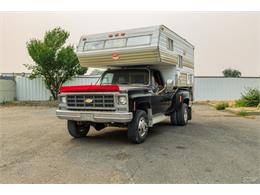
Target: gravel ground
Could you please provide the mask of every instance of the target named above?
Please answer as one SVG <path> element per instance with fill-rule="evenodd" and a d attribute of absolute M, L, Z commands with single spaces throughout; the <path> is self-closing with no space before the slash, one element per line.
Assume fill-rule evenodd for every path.
<path fill-rule="evenodd" d="M 226 112 L 217 111 L 213 108 L 205 105 L 194 105 L 193 120 L 185 127 L 170 126 L 168 120 L 152 128 L 145 143 L 138 145 L 129 143 L 126 137 L 126 129 L 114 128 L 108 128 L 99 132 L 91 129 L 89 137 L 79 139 L 74 139 L 69 136 L 66 127 L 66 121 L 57 119 L 55 115 L 55 108 L 41 107 L 22 107 L 18 106 L 8 107 L 0 107 L 0 140 L 1 146 L 0 153 L 0 183 L 260 183 L 260 152 L 259 148 L 260 136 L 260 117 L 250 118 L 239 117 Z"/>

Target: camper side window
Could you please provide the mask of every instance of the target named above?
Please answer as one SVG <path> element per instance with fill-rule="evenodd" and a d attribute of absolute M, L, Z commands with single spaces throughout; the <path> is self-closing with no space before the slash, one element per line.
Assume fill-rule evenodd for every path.
<path fill-rule="evenodd" d="M 133 37 L 129 37 L 127 41 L 127 46 L 132 46 L 145 45 L 150 44 L 151 40 L 151 35 L 146 35 L 144 36 L 139 36 Z"/>
<path fill-rule="evenodd" d="M 173 51 L 173 40 L 169 38 L 167 38 L 167 49 Z"/>
<path fill-rule="evenodd" d="M 86 42 L 84 46 L 84 51 L 94 50 L 103 49 L 104 43 L 104 41 L 96 41 L 92 42 Z"/>
<path fill-rule="evenodd" d="M 125 38 L 123 39 L 117 39 L 107 40 L 105 43 L 105 48 L 112 48 L 125 47 L 126 43 L 126 39 Z"/>
<path fill-rule="evenodd" d="M 178 55 L 178 65 L 181 69 L 183 66 L 183 57 L 180 55 Z"/>

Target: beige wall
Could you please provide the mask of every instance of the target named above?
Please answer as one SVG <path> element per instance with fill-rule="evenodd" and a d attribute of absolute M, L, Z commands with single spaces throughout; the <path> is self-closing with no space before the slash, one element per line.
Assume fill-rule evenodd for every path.
<path fill-rule="evenodd" d="M 82 34 L 87 34 L 117 30 L 151 25 L 164 24 L 182 36 L 195 45 L 195 75 L 221 75 L 222 70 L 229 67 L 239 69 L 244 76 L 260 76 L 260 57 L 259 53 L 260 43 L 260 20 L 259 13 L 204 13 L 160 12 L 57 12 L 55 13 L 41 12 L 27 13 L 0 13 L 0 23 L 3 19 L 0 32 L 3 31 L 0 40 L 2 46 L 5 51 L 1 51 L 0 72 L 29 72 L 21 65 L 27 63 L 31 63 L 31 60 L 26 51 L 25 44 L 30 38 L 42 38 L 45 31 L 56 26 L 60 26 L 71 32 L 69 42 L 76 44 Z"/>

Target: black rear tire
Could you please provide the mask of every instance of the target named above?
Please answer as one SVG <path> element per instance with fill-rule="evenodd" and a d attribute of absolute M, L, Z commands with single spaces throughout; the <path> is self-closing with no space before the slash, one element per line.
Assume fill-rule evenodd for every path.
<path fill-rule="evenodd" d="M 146 139 L 148 132 L 148 127 L 149 129 L 148 122 L 148 118 L 146 112 L 142 110 L 137 110 L 134 115 L 134 117 L 130 123 L 129 122 L 128 129 L 128 139 L 133 142 L 138 144 L 142 143 Z"/>
<path fill-rule="evenodd" d="M 81 124 L 80 122 L 68 120 L 67 122 L 67 126 L 69 133 L 72 137 L 77 138 L 86 137 L 87 133 L 88 134 L 90 127 L 90 125 L 88 124 Z"/>
<path fill-rule="evenodd" d="M 187 125 L 188 121 L 188 107 L 186 103 L 182 103 L 180 107 L 176 113 L 177 123 L 179 126 L 183 126 Z"/>
<path fill-rule="evenodd" d="M 178 125 L 177 120 L 177 113 L 175 110 L 170 116 L 170 121 L 171 125 Z"/>

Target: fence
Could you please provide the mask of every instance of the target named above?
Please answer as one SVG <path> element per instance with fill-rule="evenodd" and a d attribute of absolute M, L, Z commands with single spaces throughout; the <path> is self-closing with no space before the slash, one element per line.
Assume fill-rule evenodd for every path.
<path fill-rule="evenodd" d="M 241 93 L 245 91 L 247 87 L 248 88 L 260 88 L 260 77 L 243 77 L 237 78 L 215 77 L 195 77 L 194 92 L 195 101 L 196 100 L 233 100 L 238 99 L 241 97 Z"/>
<path fill-rule="evenodd" d="M 228 100 L 239 99 L 242 93 L 245 89 L 249 87 L 260 88 L 260 77 L 247 77 L 235 78 L 213 77 L 195 77 L 194 88 L 194 99 L 198 101 L 201 100 Z M 15 80 L 16 80 L 16 96 L 17 100 L 23 101 L 28 100 L 49 100 L 51 96 L 50 92 L 46 89 L 42 79 L 37 79 L 31 80 L 26 77 L 17 76 Z M 64 85 L 79 85 L 94 84 L 98 80 L 99 76 L 81 76 L 75 78 L 72 80 L 65 83 Z"/>
<path fill-rule="evenodd" d="M 42 101 L 49 100 L 51 97 L 49 90 L 47 90 L 43 81 L 41 78 L 38 78 L 31 80 L 27 77 L 23 77 L 19 76 L 15 78 L 16 82 L 16 96 L 17 100 L 22 101 Z M 99 77 L 97 76 L 90 76 L 86 77 L 80 76 L 73 79 L 74 80 L 67 81 L 64 85 L 64 86 L 73 85 L 80 85 L 95 84 Z"/>
<path fill-rule="evenodd" d="M 7 101 L 11 101 L 15 100 L 15 92 L 16 94 L 15 86 L 15 82 L 12 80 L 6 80 L 0 79 L 0 103 L 3 102 Z"/>

